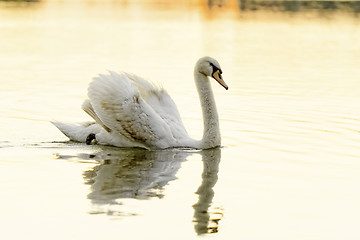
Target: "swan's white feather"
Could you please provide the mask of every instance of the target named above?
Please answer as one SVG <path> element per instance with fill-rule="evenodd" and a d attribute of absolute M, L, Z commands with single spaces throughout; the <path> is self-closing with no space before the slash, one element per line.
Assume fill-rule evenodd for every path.
<path fill-rule="evenodd" d="M 83 142 L 85 142 L 88 135 L 92 133 L 97 134 L 101 132 L 101 131 L 105 131 L 100 125 L 95 123 L 96 122 L 88 122 L 76 124 L 65 123 L 57 122 L 52 122 L 62 133 L 70 139 L 74 141 Z"/>
<path fill-rule="evenodd" d="M 90 116 L 100 125 L 108 132 L 112 132 L 111 131 L 100 119 L 95 112 L 95 111 L 92 106 L 90 100 L 86 99 L 83 103 L 82 105 L 82 109 Z"/>
<path fill-rule="evenodd" d="M 125 73 L 132 83 L 139 91 L 141 96 L 166 123 L 169 126 L 173 136 L 176 140 L 181 141 L 188 138 L 188 134 L 184 126 L 179 112 L 175 103 L 166 90 L 134 74 Z"/>
<path fill-rule="evenodd" d="M 148 149 L 149 148 L 141 143 L 131 141 L 123 136 L 118 134 L 112 134 L 106 131 L 101 125 L 94 122 L 90 122 L 75 124 L 68 123 L 52 122 L 60 131 L 70 139 L 74 141 L 82 142 L 86 142 L 87 137 L 91 134 L 96 134 L 96 143 L 103 145 L 110 145 L 120 147 L 135 147 L 144 148 Z"/>
<path fill-rule="evenodd" d="M 161 91 L 155 89 L 153 85 L 149 84 L 143 84 L 139 81 L 136 82 L 142 87 L 138 87 L 133 83 L 134 79 L 129 78 L 129 75 L 125 73 L 119 73 L 110 72 L 110 75 L 100 75 L 91 81 L 88 91 L 88 95 L 92 106 L 97 116 L 105 126 L 116 133 L 125 137 L 131 141 L 144 143 L 147 146 L 151 147 L 166 148 L 174 145 L 176 141 L 169 126 L 154 108 L 141 96 L 141 91 L 147 99 L 152 99 Z M 155 101 L 151 102 L 155 105 Z"/>

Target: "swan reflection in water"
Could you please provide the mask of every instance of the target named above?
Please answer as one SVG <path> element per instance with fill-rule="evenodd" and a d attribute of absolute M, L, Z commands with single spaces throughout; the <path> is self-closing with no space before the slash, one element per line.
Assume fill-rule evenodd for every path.
<path fill-rule="evenodd" d="M 223 215 L 221 208 L 212 206 L 213 200 L 215 193 L 213 189 L 218 179 L 219 164 L 221 157 L 221 148 L 217 148 L 213 149 L 203 150 L 199 152 L 202 156 L 203 165 L 202 180 L 201 184 L 198 189 L 196 193 L 199 197 L 197 203 L 193 205 L 194 210 L 194 214 L 195 230 L 198 234 L 209 233 L 214 233 L 218 232 L 218 225 Z"/>
<path fill-rule="evenodd" d="M 87 196 L 92 201 L 94 209 L 91 214 L 105 214 L 115 216 L 122 216 L 137 215 L 129 212 L 130 207 L 120 201 L 126 199 L 139 199 L 162 198 L 165 186 L 171 181 L 175 180 L 177 172 L 180 168 L 182 163 L 191 155 L 198 154 L 202 156 L 203 166 L 202 181 L 196 193 L 198 196 L 198 201 L 193 205 L 195 230 L 199 234 L 217 232 L 217 227 L 222 215 L 221 209 L 212 207 L 212 202 L 214 195 L 213 188 L 217 181 L 217 176 L 222 149 L 218 148 L 198 151 L 173 149 L 158 151 L 151 151 L 139 149 L 125 149 L 103 148 L 100 152 L 90 155 L 81 154 L 76 157 L 86 159 L 92 158 L 96 160 L 99 164 L 89 170 L 84 172 L 84 176 L 86 183 L 91 185 L 91 191 Z M 59 156 L 59 158 L 67 158 L 67 156 Z"/>
<path fill-rule="evenodd" d="M 125 149 L 123 150 L 106 150 L 94 155 L 100 163 L 92 169 L 85 172 L 84 175 L 87 183 L 91 184 L 91 193 L 87 196 L 96 204 L 104 204 L 115 203 L 117 199 L 131 198 L 136 199 L 148 199 L 152 197 L 162 198 L 163 187 L 169 182 L 176 179 L 175 174 L 181 168 L 181 163 L 185 161 L 187 156 L 193 153 L 186 151 L 150 151 L 139 149 Z"/>

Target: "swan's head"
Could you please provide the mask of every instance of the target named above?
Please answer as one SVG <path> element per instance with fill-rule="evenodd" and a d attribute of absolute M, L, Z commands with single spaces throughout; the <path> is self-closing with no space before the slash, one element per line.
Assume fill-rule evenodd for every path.
<path fill-rule="evenodd" d="M 209 77 L 211 77 L 214 79 L 222 86 L 227 90 L 228 90 L 228 86 L 227 85 L 223 79 L 221 73 L 222 75 L 222 71 L 219 63 L 214 59 L 210 57 L 202 57 L 204 58 L 200 58 L 197 63 L 195 69 L 199 72 Z"/>

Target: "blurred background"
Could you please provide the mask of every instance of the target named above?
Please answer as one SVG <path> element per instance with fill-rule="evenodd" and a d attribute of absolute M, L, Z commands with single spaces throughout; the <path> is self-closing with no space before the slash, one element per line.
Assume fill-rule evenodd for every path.
<path fill-rule="evenodd" d="M 360 113 L 360 1 L 343 1 L 171 0 L 69 0 L 1 1 L 0 7 L 0 169 L 2 180 L 0 184 L 1 239 L 96 239 L 105 237 L 131 239 L 303 239 L 359 239 L 360 163 Z M 202 119 L 199 101 L 193 82 L 193 69 L 197 59 L 206 55 L 216 58 L 222 67 L 223 76 L 229 87 L 228 91 L 213 83 L 221 124 L 222 148 L 209 151 L 142 151 L 71 143 L 49 121 L 81 122 L 90 120 L 80 107 L 87 94 L 87 86 L 93 77 L 108 70 L 131 72 L 165 86 L 177 105 L 189 134 L 195 138 L 202 137 Z"/>

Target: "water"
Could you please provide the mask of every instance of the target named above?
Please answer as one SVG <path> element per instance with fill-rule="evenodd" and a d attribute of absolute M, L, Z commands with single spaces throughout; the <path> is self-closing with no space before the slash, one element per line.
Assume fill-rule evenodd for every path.
<path fill-rule="evenodd" d="M 340 11 L 320 13 L 309 11 L 298 13 L 261 11 L 240 13 L 233 9 L 215 8 L 210 11 L 201 5 L 187 3 L 175 4 L 148 1 L 144 3 L 101 1 L 53 1 L 27 2 L 0 2 L 0 133 L 0 180 L 1 239 L 94 239 L 103 238 L 144 239 L 359 239 L 358 223 L 360 214 L 358 189 L 360 184 L 360 120 L 358 108 L 360 104 L 360 36 L 359 19 L 354 15 Z M 219 60 L 229 87 L 227 92 L 221 86 L 213 85 L 221 121 L 222 148 L 203 151 L 181 150 L 149 151 L 87 145 L 69 142 L 49 121 L 54 120 L 73 122 L 88 121 L 89 117 L 80 109 L 88 84 L 92 77 L 107 70 L 125 70 L 162 83 L 176 102 L 189 133 L 196 138 L 200 138 L 202 131 L 200 108 L 194 86 L 192 73 L 194 64 L 198 58 L 208 54 Z"/>

